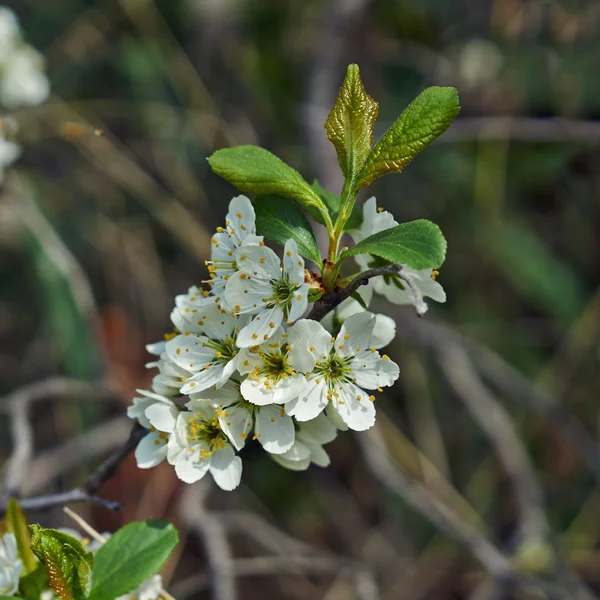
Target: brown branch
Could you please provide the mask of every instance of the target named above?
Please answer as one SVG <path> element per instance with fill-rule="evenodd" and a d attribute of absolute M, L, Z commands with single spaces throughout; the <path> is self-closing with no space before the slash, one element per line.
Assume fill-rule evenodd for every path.
<path fill-rule="evenodd" d="M 104 499 L 97 496 L 97 492 L 101 489 L 105 482 L 112 477 L 118 467 L 135 448 L 143 436 L 147 434 L 147 430 L 135 422 L 128 438 L 122 446 L 112 455 L 80 486 L 69 491 L 35 497 L 20 499 L 20 505 L 25 510 L 40 510 L 72 503 L 91 503 L 100 505 L 110 510 L 117 510 L 121 507 L 119 502 Z M 6 512 L 7 499 L 0 502 L 0 517 Z"/>
<path fill-rule="evenodd" d="M 387 275 L 394 275 L 399 277 L 409 288 L 413 294 L 418 315 L 421 316 L 427 309 L 420 292 L 414 282 L 411 278 L 402 273 L 402 266 L 394 264 L 378 267 L 361 273 L 355 277 L 343 288 L 336 292 L 325 295 L 314 305 L 310 313 L 306 318 L 318 321 L 322 320 L 326 315 L 348 298 L 362 286 L 368 284 L 369 280 L 375 277 Z"/>

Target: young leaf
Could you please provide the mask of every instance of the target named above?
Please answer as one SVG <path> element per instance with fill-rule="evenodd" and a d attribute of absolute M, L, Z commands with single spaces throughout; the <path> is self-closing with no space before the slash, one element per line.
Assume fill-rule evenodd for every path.
<path fill-rule="evenodd" d="M 374 135 L 374 124 L 378 114 L 378 104 L 366 93 L 359 75 L 359 68 L 355 63 L 348 66 L 346 77 L 338 94 L 336 102 L 325 124 L 328 139 L 334 144 L 341 169 L 347 179 L 352 179 L 362 166 L 371 149 Z"/>
<path fill-rule="evenodd" d="M 317 193 L 326 205 L 332 220 L 335 222 L 339 214 L 341 200 L 340 196 L 327 191 L 323 188 L 317 180 L 313 180 L 312 189 Z M 361 225 L 363 219 L 361 207 L 355 204 L 351 214 L 344 226 L 344 231 L 346 231 L 357 228 Z M 318 212 L 309 209 L 310 214 L 320 223 L 324 223 Z"/>
<path fill-rule="evenodd" d="M 439 268 L 444 261 L 446 252 L 446 241 L 438 226 L 428 220 L 418 220 L 405 223 L 377 233 L 364 239 L 349 250 L 342 253 L 339 261 L 344 261 L 347 257 L 361 254 L 369 254 L 377 256 L 395 264 L 400 264 L 418 270 Z"/>
<path fill-rule="evenodd" d="M 31 544 L 32 549 L 35 554 L 45 566 L 49 582 L 56 595 L 63 600 L 86 600 L 90 588 L 92 568 L 94 561 L 92 553 L 87 552 L 80 541 L 65 533 L 52 529 L 45 529 L 38 525 L 31 525 L 33 533 Z"/>
<path fill-rule="evenodd" d="M 320 265 L 321 261 L 319 249 L 309 222 L 296 204 L 283 197 L 275 195 L 270 195 L 257 198 L 253 203 L 256 215 L 257 233 L 283 245 L 291 238 L 295 240 L 300 254 Z"/>
<path fill-rule="evenodd" d="M 113 600 L 134 590 L 145 580 L 159 571 L 178 542 L 178 533 L 171 524 L 156 519 L 143 522 L 133 522 L 120 529 L 97 551 L 93 574 L 93 583 L 89 600 Z"/>
<path fill-rule="evenodd" d="M 250 145 L 218 150 L 208 158 L 209 164 L 214 172 L 242 191 L 259 195 L 278 194 L 294 199 L 307 206 L 313 206 L 323 213 L 326 213 L 326 208 L 320 198 L 298 172 L 274 155 L 262 148 Z"/>
<path fill-rule="evenodd" d="M 18 502 L 15 498 L 11 498 L 7 505 L 5 520 L 6 531 L 15 535 L 19 556 L 23 562 L 24 568 L 24 574 L 30 573 L 37 568 L 38 562 L 31 548 L 31 539 L 28 524 L 25 516 Z"/>
<path fill-rule="evenodd" d="M 457 90 L 452 87 L 435 87 L 427 88 L 411 103 L 372 149 L 357 177 L 356 190 L 371 183 L 376 178 L 392 172 L 401 172 L 410 161 L 448 128 L 460 110 Z"/>

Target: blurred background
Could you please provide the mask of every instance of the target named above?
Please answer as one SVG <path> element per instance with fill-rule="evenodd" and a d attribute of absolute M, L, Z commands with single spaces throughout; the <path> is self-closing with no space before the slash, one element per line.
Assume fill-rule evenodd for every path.
<path fill-rule="evenodd" d="M 127 436 L 131 422 L 123 415 L 136 389 L 151 385 L 144 344 L 160 339 L 167 329 L 174 296 L 205 278 L 210 238 L 236 191 L 210 172 L 206 157 L 222 146 L 259 143 L 334 193 L 342 189 L 336 157 L 322 127 L 349 63 L 358 62 L 367 92 L 381 104 L 376 133 L 379 137 L 418 93 L 430 85 L 453 85 L 460 91 L 462 112 L 449 131 L 401 174 L 377 180 L 360 198 L 372 196 L 400 222 L 424 217 L 439 224 L 448 240 L 448 257 L 438 277 L 449 297 L 419 321 L 408 308 L 374 305 L 397 320 L 398 336 L 387 352 L 401 367 L 400 381 L 378 399 L 378 430 L 368 435 L 342 434 L 328 448 L 332 466 L 296 474 L 280 468 L 259 450 L 245 449 L 242 487 L 232 493 L 204 489 L 191 497 L 168 465 L 140 472 L 131 457 L 101 491 L 103 496 L 125 502 L 118 514 L 83 505 L 76 508 L 101 532 L 134 519 L 165 517 L 180 527 L 183 542 L 164 575 L 175 598 L 229 598 L 218 585 L 228 572 L 239 598 L 342 599 L 352 598 L 411 599 L 540 597 L 542 587 L 505 586 L 482 557 L 481 538 L 508 563 L 538 579 L 571 585 L 568 598 L 599 593 L 600 455 L 597 447 L 600 343 L 600 164 L 600 3 L 595 0 L 306 0 L 302 2 L 250 0 L 2 0 L 18 14 L 27 40 L 44 54 L 53 93 L 42 107 L 13 111 L 24 156 L 7 174 L 0 197 L 0 393 L 7 395 L 41 380 L 56 386 L 34 398 L 28 413 L 35 433 L 34 452 L 19 491 L 26 497 L 77 486 Z M 227 546 L 214 557 L 195 520 L 211 523 Z M 12 451 L 9 418 L 0 420 L 0 458 Z M 48 527 L 64 524 L 61 510 L 31 514 Z M 107 383 L 112 394 L 95 392 L 100 381 Z"/>

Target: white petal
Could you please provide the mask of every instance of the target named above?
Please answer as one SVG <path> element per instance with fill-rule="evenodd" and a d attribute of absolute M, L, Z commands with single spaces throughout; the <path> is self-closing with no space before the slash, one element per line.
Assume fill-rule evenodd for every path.
<path fill-rule="evenodd" d="M 289 239 L 286 243 L 284 248 L 283 265 L 284 271 L 288 274 L 290 282 L 298 282 L 298 284 L 304 282 L 304 261 L 298 252 L 296 241 L 293 239 Z"/>
<path fill-rule="evenodd" d="M 294 425 L 291 417 L 285 414 L 283 408 L 275 406 L 265 406 L 260 409 L 256 418 L 256 427 L 255 427 L 257 438 L 266 451 L 275 454 L 281 454 L 289 450 L 294 443 L 295 435 Z"/>
<path fill-rule="evenodd" d="M 296 371 L 303 372 L 310 372 L 314 368 L 315 360 L 323 360 L 322 356 L 328 356 L 332 347 L 331 336 L 321 324 L 313 320 L 303 319 L 295 323 L 288 331 L 288 340 L 291 347 L 289 355 L 290 363 Z M 306 354 L 307 350 L 312 356 L 312 358 Z"/>
<path fill-rule="evenodd" d="M 175 471 L 178 477 L 186 483 L 193 483 L 200 480 L 207 472 L 211 464 L 211 460 L 212 456 L 207 458 L 201 459 L 197 451 L 192 452 L 185 448 L 178 456 L 175 462 Z M 204 451 L 209 451 L 206 447 Z"/>
<path fill-rule="evenodd" d="M 151 425 L 160 431 L 170 433 L 174 430 L 177 418 L 179 412 L 174 404 L 156 403 L 146 409 L 146 415 Z"/>
<path fill-rule="evenodd" d="M 225 409 L 219 415 L 219 422 L 222 430 L 227 436 L 235 448 L 239 450 L 244 447 L 247 437 L 253 426 L 253 418 L 251 413 L 246 407 L 233 405 Z"/>
<path fill-rule="evenodd" d="M 243 246 L 236 251 L 236 258 L 238 269 L 252 278 L 256 277 L 268 281 L 274 279 L 278 280 L 281 276 L 281 263 L 279 258 L 272 249 L 266 246 Z"/>
<path fill-rule="evenodd" d="M 350 356 L 355 354 L 360 351 L 372 347 L 372 334 L 375 324 L 375 319 L 373 314 L 369 312 L 363 312 L 352 315 L 345 320 L 335 342 L 336 352 L 342 356 Z"/>
<path fill-rule="evenodd" d="M 324 413 L 334 427 L 338 430 L 343 431 L 347 431 L 348 427 L 345 422 L 341 418 L 341 417 L 335 408 L 331 404 L 326 407 L 325 413 Z"/>
<path fill-rule="evenodd" d="M 333 441 L 337 435 L 337 429 L 331 422 L 325 413 L 321 413 L 318 417 L 312 420 L 302 423 L 298 436 L 301 441 L 314 444 L 324 444 Z"/>
<path fill-rule="evenodd" d="M 191 336 L 179 335 L 167 342 L 166 351 L 169 359 L 182 368 L 194 372 L 200 371 L 216 357 L 216 351 L 212 348 L 207 346 L 208 339 L 203 336 L 189 335 Z"/>
<path fill-rule="evenodd" d="M 375 314 L 375 325 L 373 329 L 371 342 L 372 346 L 378 349 L 385 347 L 393 340 L 396 334 L 396 322 L 391 318 L 382 314 Z"/>
<path fill-rule="evenodd" d="M 255 278 L 250 278 L 244 273 L 238 271 L 228 279 L 225 289 L 225 300 L 228 306 L 238 313 L 243 313 L 254 314 L 262 309 L 273 295 L 273 288 L 269 281 Z"/>
<path fill-rule="evenodd" d="M 151 354 L 156 355 L 154 356 L 159 356 L 165 351 L 166 343 L 165 341 L 160 341 L 158 342 L 146 345 L 146 350 Z"/>
<path fill-rule="evenodd" d="M 267 341 L 270 337 L 276 333 L 283 319 L 283 311 L 280 306 L 276 306 L 270 309 L 264 309 L 254 317 L 250 324 L 245 327 L 238 333 L 237 344 L 240 348 L 250 347 Z"/>
<path fill-rule="evenodd" d="M 306 312 L 308 305 L 308 293 L 310 288 L 309 284 L 302 284 L 298 289 L 294 291 L 288 316 L 288 324 L 298 320 Z"/>
<path fill-rule="evenodd" d="M 264 384 L 268 381 L 265 379 L 246 378 L 242 383 L 240 387 L 241 392 L 245 400 L 258 406 L 263 406 L 275 403 L 272 389 L 268 389 Z"/>
<path fill-rule="evenodd" d="M 308 421 L 317 417 L 325 408 L 328 402 L 327 396 L 328 390 L 323 378 L 319 376 L 312 376 L 307 382 L 309 391 L 304 396 L 292 399 L 285 406 L 286 412 L 291 416 L 295 416 L 298 421 Z"/>
<path fill-rule="evenodd" d="M 303 471 L 308 469 L 310 465 L 310 458 L 306 458 L 300 461 L 296 461 L 290 460 L 281 455 L 272 454 L 271 458 L 281 466 L 290 470 L 295 471 Z"/>
<path fill-rule="evenodd" d="M 182 386 L 181 391 L 182 394 L 187 394 L 204 390 L 216 385 L 218 387 L 222 384 L 224 365 L 220 363 L 212 363 L 209 368 L 198 373 L 192 377 Z"/>
<path fill-rule="evenodd" d="M 246 197 L 241 195 L 233 198 L 230 202 L 228 213 L 226 218 L 229 223 L 229 228 L 236 229 L 236 234 L 241 241 L 248 236 L 256 234 L 255 225 L 255 213 L 251 201 Z"/>
<path fill-rule="evenodd" d="M 142 439 L 138 444 L 135 451 L 135 456 L 138 468 L 145 469 L 153 468 L 162 462 L 166 456 L 166 444 L 159 437 L 159 432 L 152 432 L 142 438 Z"/>
<path fill-rule="evenodd" d="M 369 396 L 357 386 L 350 384 L 345 384 L 339 392 L 339 397 L 334 397 L 332 402 L 337 411 L 342 419 L 349 428 L 358 431 L 363 431 L 368 429 L 374 425 L 375 421 L 375 410 L 374 403 L 369 400 Z"/>
<path fill-rule="evenodd" d="M 149 429 L 151 425 L 145 414 L 147 408 L 154 404 L 154 400 L 147 398 L 133 398 L 133 404 L 127 407 L 127 414 L 129 418 L 136 419 L 144 428 Z"/>
<path fill-rule="evenodd" d="M 223 490 L 230 491 L 236 488 L 239 484 L 241 480 L 242 470 L 242 462 L 240 458 L 236 456 L 231 446 L 227 445 L 224 449 L 220 449 L 213 454 L 210 466 L 210 472 L 218 486 Z"/>
<path fill-rule="evenodd" d="M 326 467 L 330 464 L 330 460 L 329 456 L 325 450 L 319 445 L 315 444 L 309 444 L 308 446 L 311 453 L 311 462 L 321 467 Z"/>
<path fill-rule="evenodd" d="M 373 361 L 369 363 L 368 356 L 363 360 L 364 355 L 358 357 L 351 362 L 355 379 L 357 385 L 366 389 L 375 389 L 379 387 L 385 387 L 393 385 L 399 376 L 399 368 L 397 364 L 388 359 L 379 358 L 376 352 L 371 356 L 378 357 Z"/>
<path fill-rule="evenodd" d="M 284 404 L 304 393 L 308 386 L 307 379 L 302 375 L 298 374 L 282 379 L 273 386 L 273 402 L 277 404 Z"/>
<path fill-rule="evenodd" d="M 287 460 L 295 462 L 299 461 L 310 460 L 310 451 L 306 444 L 296 441 L 290 449 L 281 455 L 278 456 Z"/>

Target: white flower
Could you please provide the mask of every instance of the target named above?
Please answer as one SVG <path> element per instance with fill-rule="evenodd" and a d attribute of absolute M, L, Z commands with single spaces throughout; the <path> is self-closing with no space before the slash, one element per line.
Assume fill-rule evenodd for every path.
<path fill-rule="evenodd" d="M 240 329 L 247 324 L 249 317 L 232 315 L 223 310 L 213 301 L 206 302 L 205 298 L 195 304 L 197 312 L 189 314 L 193 315 L 193 323 L 190 319 L 186 324 L 187 330 L 166 343 L 166 352 L 168 359 L 184 370 L 192 373 L 180 386 L 180 393 L 187 394 L 203 390 L 213 386 L 221 387 L 237 369 L 239 350 L 236 345 Z M 178 315 L 187 314 L 179 311 Z"/>
<path fill-rule="evenodd" d="M 11 165 L 14 161 L 18 159 L 21 153 L 20 147 L 16 144 L 5 139 L 0 130 L 0 182 L 2 181 L 5 168 Z"/>
<path fill-rule="evenodd" d="M 14 534 L 7 533 L 0 537 L 0 595 L 9 596 L 13 596 L 18 590 L 20 576 L 23 569 L 23 562 L 18 558 L 16 538 Z"/>
<path fill-rule="evenodd" d="M 260 345 L 243 349 L 240 354 L 238 364 L 238 371 L 248 377 L 241 383 L 241 392 L 244 398 L 255 405 L 263 406 L 271 404 L 283 404 L 293 399 L 306 387 L 306 379 L 298 370 L 300 364 L 289 356 L 290 341 L 280 326 L 272 337 Z M 290 331 L 293 337 L 293 327 Z"/>
<path fill-rule="evenodd" d="M 304 261 L 298 252 L 296 242 L 292 238 L 285 243 L 284 251 L 283 266 L 277 256 L 270 248 L 263 246 L 250 246 L 240 249 L 237 254 L 237 266 L 239 270 L 230 277 L 225 288 L 225 301 L 238 314 L 255 314 L 252 322 L 241 330 L 237 342 L 239 347 L 249 347 L 264 342 L 274 335 L 284 319 L 289 324 L 300 318 L 307 308 L 309 285 L 304 282 Z"/>
<path fill-rule="evenodd" d="M 321 324 L 332 334 L 337 334 L 345 319 L 352 315 L 366 311 L 362 304 L 352 297 L 349 297 L 328 314 L 321 320 Z M 375 324 L 372 335 L 372 346 L 378 349 L 385 347 L 393 340 L 396 334 L 396 324 L 394 320 L 387 315 L 379 314 L 375 314 Z M 362 286 L 357 292 L 361 297 L 365 305 L 368 306 L 372 298 L 373 290 L 371 286 Z"/>
<path fill-rule="evenodd" d="M 212 279 L 205 282 L 212 286 L 211 292 L 222 302 L 223 291 L 230 276 L 237 271 L 236 256 L 236 249 L 248 245 L 264 245 L 262 236 L 256 236 L 255 215 L 253 207 L 249 199 L 244 196 L 238 196 L 231 200 L 226 218 L 226 227 L 217 227 L 217 233 L 212 237 L 211 260 L 206 262 Z"/>
<path fill-rule="evenodd" d="M 375 198 L 373 197 L 366 201 L 363 207 L 363 222 L 359 228 L 349 232 L 353 240 L 357 243 L 374 234 L 399 225 L 388 211 L 378 212 Z M 412 292 L 396 275 L 386 275 L 371 279 L 369 283 L 377 293 L 385 296 L 387 300 L 394 304 L 412 304 L 416 306 L 419 301 Z M 433 279 L 437 276 L 437 272 L 430 269 L 418 271 L 403 266 L 402 273 L 412 279 L 422 296 L 429 297 L 438 302 L 445 302 L 446 296 L 442 286 Z M 373 260 L 369 255 L 357 255 L 355 259 L 363 271 L 374 267 Z M 423 313 L 427 306 L 422 302 Z"/>
<path fill-rule="evenodd" d="M 207 390 L 190 396 L 192 400 L 188 406 L 193 412 L 198 403 L 210 402 L 217 408 L 216 412 L 221 429 L 226 434 L 236 450 L 241 450 L 254 426 L 254 436 L 268 453 L 279 454 L 288 451 L 294 443 L 295 437 L 293 419 L 287 415 L 282 407 L 274 404 L 258 406 L 249 402 L 242 396 L 239 383 L 231 380 L 222 387 L 216 390 Z"/>
<path fill-rule="evenodd" d="M 193 483 L 199 480 L 209 471 L 219 487 L 229 491 L 235 489 L 240 483 L 242 471 L 242 463 L 240 458 L 236 456 L 230 441 L 220 425 L 217 409 L 207 402 L 191 401 L 188 405 L 192 410 L 179 413 L 176 426 L 169 439 L 167 458 L 168 462 L 175 467 L 176 474 L 183 481 L 187 483 Z"/>
<path fill-rule="evenodd" d="M 16 108 L 20 106 L 37 106 L 43 103 L 48 98 L 50 91 L 50 85 L 48 79 L 43 71 L 44 61 L 43 56 L 31 47 L 21 43 L 11 51 L 5 59 L 0 80 L 0 103 L 9 108 Z"/>
<path fill-rule="evenodd" d="M 323 467 L 329 466 L 330 461 L 327 452 L 322 448 L 323 444 L 333 441 L 337 434 L 337 430 L 324 413 L 314 419 L 298 424 L 295 443 L 286 453 L 277 455 L 272 453 L 272 458 L 282 466 L 295 471 L 306 470 L 311 462 Z"/>
<path fill-rule="evenodd" d="M 399 367 L 385 355 L 381 357 L 372 343 L 372 334 L 375 324 L 375 317 L 369 311 L 349 316 L 334 340 L 321 324 L 311 320 L 301 320 L 294 326 L 295 336 L 290 354 L 300 363 L 307 374 L 307 387 L 299 396 L 285 405 L 286 412 L 300 421 L 307 421 L 316 417 L 331 403 L 333 409 L 348 428 L 359 431 L 369 429 L 375 422 L 374 396 L 369 396 L 363 389 L 379 389 L 392 385 L 399 375 Z"/>
<path fill-rule="evenodd" d="M 20 40 L 20 29 L 18 19 L 13 11 L 5 7 L 0 7 L 0 63 L 6 60 L 13 48 Z"/>
<path fill-rule="evenodd" d="M 151 431 L 141 439 L 135 451 L 135 456 L 138 467 L 145 469 L 154 467 L 161 463 L 167 456 L 167 446 L 169 435 L 174 430 L 179 411 L 178 407 L 169 399 L 153 392 L 142 390 L 137 390 L 143 397 L 137 397 L 133 399 L 133 405 L 128 406 L 127 413 L 130 418 L 135 419 L 144 427 Z"/>

